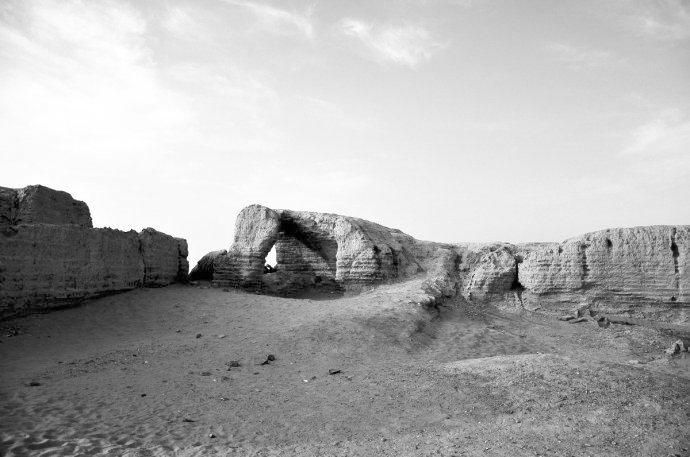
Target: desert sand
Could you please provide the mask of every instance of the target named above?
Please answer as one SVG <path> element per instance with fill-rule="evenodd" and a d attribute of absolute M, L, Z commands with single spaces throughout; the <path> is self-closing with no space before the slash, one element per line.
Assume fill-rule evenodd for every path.
<path fill-rule="evenodd" d="M 598 326 L 594 318 L 575 324 L 536 313 L 473 305 L 459 297 L 427 310 L 406 298 L 405 283 L 375 288 L 358 295 L 324 299 L 290 299 L 211 288 L 202 282 L 195 286 L 175 285 L 159 289 L 140 289 L 87 302 L 81 306 L 1 322 L 0 344 L 0 451 L 7 456 L 32 455 L 283 455 L 606 456 L 647 456 L 690 455 L 690 365 L 685 353 L 673 357 L 663 352 L 675 339 L 688 337 L 688 327 L 666 324 Z M 263 365 L 270 353 L 276 359 Z"/>

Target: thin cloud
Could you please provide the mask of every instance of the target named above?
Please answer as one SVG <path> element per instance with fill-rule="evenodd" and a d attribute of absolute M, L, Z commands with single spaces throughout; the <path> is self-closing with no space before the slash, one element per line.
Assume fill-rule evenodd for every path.
<path fill-rule="evenodd" d="M 580 198 L 583 187 L 590 195 L 625 196 L 644 188 L 657 190 L 676 187 L 688 182 L 690 175 L 690 119 L 677 109 L 668 109 L 657 113 L 647 121 L 630 130 L 616 156 L 617 162 L 615 171 L 605 169 L 595 170 L 592 175 L 572 180 L 565 188 L 573 189 L 570 195 L 574 198 Z"/>
<path fill-rule="evenodd" d="M 0 127 L 17 146 L 33 151 L 49 148 L 56 153 L 75 155 L 86 153 L 91 157 L 109 152 L 134 155 L 142 151 L 150 150 L 154 137 L 173 139 L 189 118 L 176 97 L 158 84 L 155 64 L 145 42 L 146 22 L 138 12 L 124 5 L 108 2 L 85 5 L 78 2 L 43 2 L 25 7 L 19 3 L 12 4 L 16 14 L 22 21 L 7 20 L 0 23 L 0 48 L 5 49 L 0 58 Z"/>
<path fill-rule="evenodd" d="M 685 182 L 690 176 L 690 120 L 677 110 L 667 110 L 658 114 L 647 122 L 635 128 L 630 132 L 630 136 L 619 155 L 626 165 L 626 175 L 624 181 L 628 183 L 631 189 L 640 185 L 665 186 Z"/>
<path fill-rule="evenodd" d="M 618 61 L 610 53 L 602 50 L 579 47 L 562 43 L 551 43 L 545 46 L 546 51 L 569 68 L 575 70 L 604 67 Z"/>
<path fill-rule="evenodd" d="M 428 30 L 418 26 L 403 26 L 383 25 L 377 26 L 363 21 L 348 18 L 340 21 L 340 30 L 347 36 L 358 39 L 367 49 L 376 60 L 414 68 L 423 63 L 430 60 L 435 52 L 443 46 L 437 41 Z"/>
<path fill-rule="evenodd" d="M 0 15 L 0 135 L 16 154 L 62 156 L 67 162 L 78 159 L 83 167 L 93 166 L 105 156 L 124 169 L 130 166 L 132 159 L 146 156 L 150 161 L 192 147 L 215 151 L 271 150 L 278 142 L 272 128 L 271 117 L 277 110 L 277 94 L 250 73 L 229 65 L 213 64 L 204 60 L 173 65 L 157 60 L 158 55 L 150 46 L 151 22 L 139 11 L 119 2 L 82 3 L 60 0 L 28 5 L 18 1 L 10 4 L 12 14 Z M 191 17 L 178 10 L 162 24 L 170 32 L 189 21 Z M 208 47 L 206 57 L 217 50 Z"/>
<path fill-rule="evenodd" d="M 648 122 L 634 129 L 631 133 L 628 144 L 621 153 L 628 156 L 634 155 L 639 156 L 686 156 L 690 150 L 690 120 L 684 119 L 678 110 L 667 110 Z"/>
<path fill-rule="evenodd" d="M 161 24 L 164 29 L 177 38 L 204 43 L 206 46 L 215 44 L 214 36 L 209 31 L 195 16 L 191 9 L 174 6 L 170 8 L 167 15 L 162 19 Z"/>
<path fill-rule="evenodd" d="M 650 2 L 642 4 L 633 9 L 633 13 L 624 14 L 623 23 L 626 28 L 637 35 L 660 41 L 672 42 L 690 40 L 690 4 L 679 0 L 662 0 L 655 2 Z"/>
<path fill-rule="evenodd" d="M 226 3 L 242 7 L 250 11 L 256 17 L 259 22 L 266 30 L 283 33 L 297 33 L 309 39 L 313 39 L 315 35 L 314 27 L 312 21 L 312 13 L 311 9 L 303 13 L 292 12 L 278 8 L 265 4 L 246 1 L 228 0 L 222 0 Z"/>

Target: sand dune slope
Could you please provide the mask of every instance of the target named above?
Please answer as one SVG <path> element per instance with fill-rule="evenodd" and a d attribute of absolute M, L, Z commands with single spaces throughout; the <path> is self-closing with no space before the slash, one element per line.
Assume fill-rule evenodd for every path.
<path fill-rule="evenodd" d="M 163 289 L 144 289 L 91 301 L 84 306 L 0 323 L 0 450 L 3 455 L 308 455 L 499 455 L 522 456 L 547 455 L 689 455 L 690 371 L 686 359 L 665 357 L 663 350 L 679 331 L 617 325 L 604 329 L 593 323 L 570 324 L 531 314 L 506 313 L 489 307 L 475 308 L 463 302 L 449 303 L 439 311 L 423 309 L 395 288 L 383 287 L 361 295 L 330 300 L 287 299 L 187 286 L 174 286 Z M 269 353 L 275 360 L 262 366 Z"/>

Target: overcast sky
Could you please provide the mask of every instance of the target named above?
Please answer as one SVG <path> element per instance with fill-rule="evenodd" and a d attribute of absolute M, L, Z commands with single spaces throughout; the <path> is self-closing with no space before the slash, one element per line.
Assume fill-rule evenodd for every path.
<path fill-rule="evenodd" d="M 147 1 L 51 1 L 3 0 L 0 4 L 0 186 L 19 187 L 39 183 L 68 192 L 89 204 L 95 225 L 139 230 L 147 225 L 189 240 L 192 262 L 207 251 L 230 246 L 237 211 L 248 204 L 353 215 L 398 228 L 418 238 L 440 241 L 555 241 L 606 227 L 690 223 L 690 1 L 522 1 L 442 0 L 277 2 L 228 0 Z"/>

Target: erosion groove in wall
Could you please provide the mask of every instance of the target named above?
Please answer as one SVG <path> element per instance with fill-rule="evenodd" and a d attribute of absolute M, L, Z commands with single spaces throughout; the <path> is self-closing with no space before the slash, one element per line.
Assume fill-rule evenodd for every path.
<path fill-rule="evenodd" d="M 0 318 L 76 304 L 86 299 L 145 286 L 163 286 L 186 278 L 188 269 L 186 241 L 148 228 L 139 233 L 105 228 L 92 228 L 89 210 L 85 203 L 75 200 L 66 192 L 56 191 L 43 186 L 30 186 L 23 189 L 0 188 Z"/>

